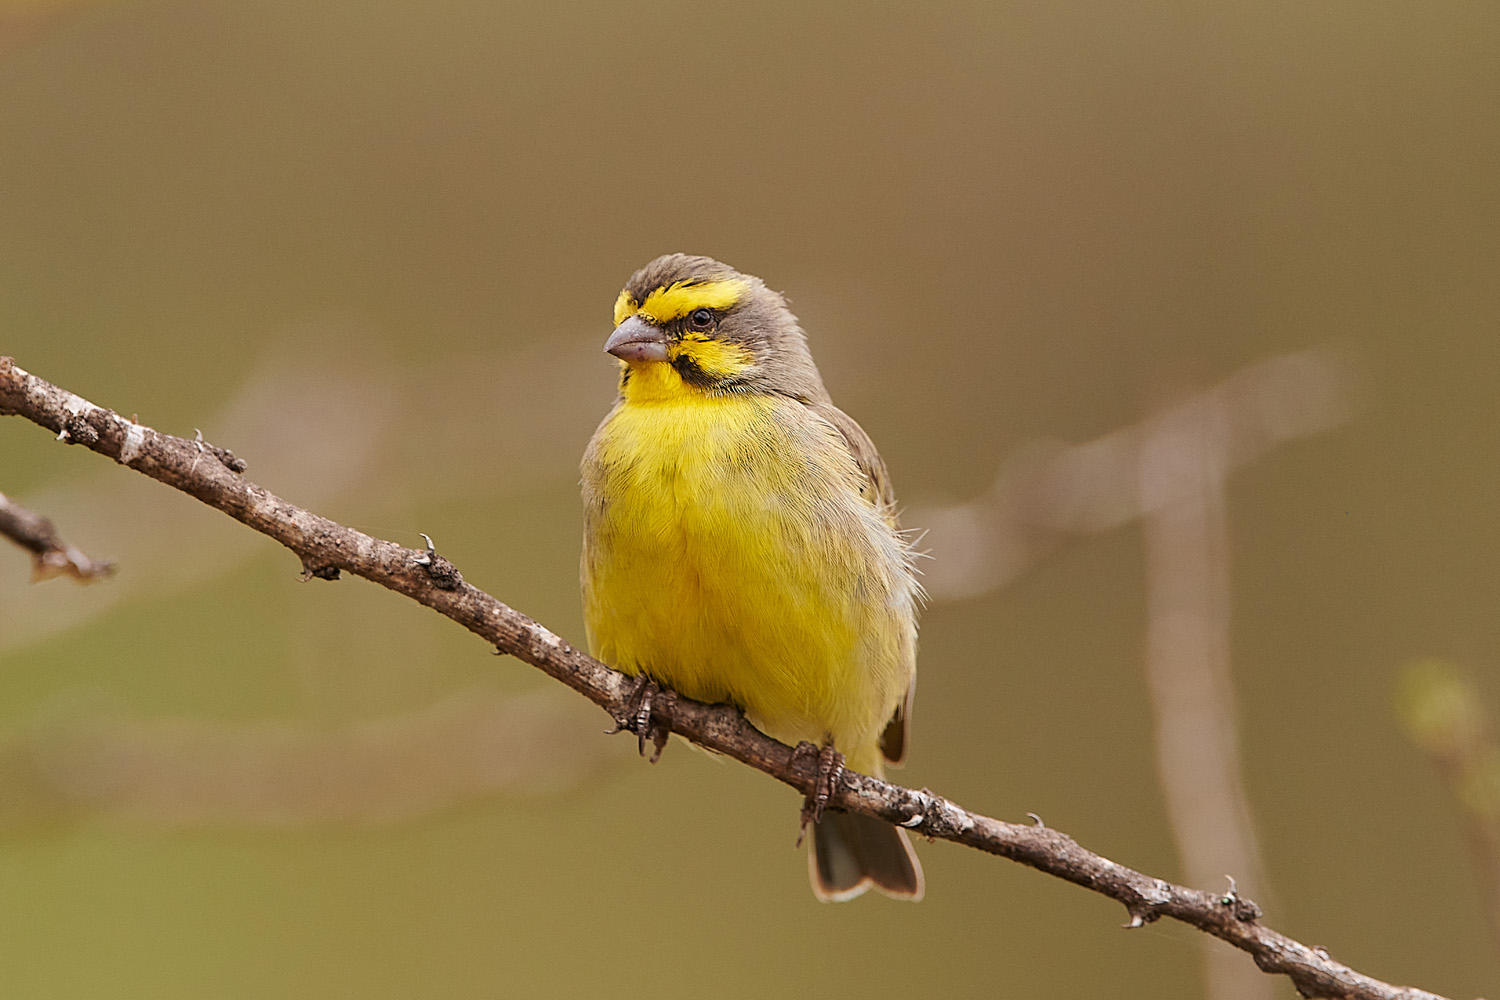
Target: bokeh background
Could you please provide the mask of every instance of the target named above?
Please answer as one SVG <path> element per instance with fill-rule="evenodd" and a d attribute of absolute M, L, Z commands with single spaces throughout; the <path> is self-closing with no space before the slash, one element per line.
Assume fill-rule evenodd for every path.
<path fill-rule="evenodd" d="M 1431 655 L 1456 661 L 1490 707 L 1500 703 L 1498 376 L 1500 359 L 1500 10 L 1491 4 L 1251 3 L 614 4 L 182 2 L 0 6 L 0 350 L 31 371 L 168 432 L 205 435 L 244 456 L 256 481 L 324 514 L 411 545 L 426 531 L 475 583 L 578 643 L 576 460 L 614 390 L 601 348 L 615 295 L 635 266 L 672 250 L 717 255 L 791 295 L 834 396 L 877 440 L 912 516 L 984 495 L 1008 460 L 1044 439 L 1083 443 L 1139 421 L 1162 403 L 1274 356 L 1318 348 L 1344 373 L 1343 422 L 1271 449 L 1229 479 L 1230 647 L 1246 793 L 1260 842 L 1267 922 L 1375 976 L 1464 998 L 1500 989 L 1500 970 L 1460 806 L 1400 724 L 1392 695 L 1404 664 Z M 797 797 L 755 773 L 677 746 L 648 768 L 596 710 L 415 605 L 356 580 L 301 584 L 293 557 L 210 510 L 16 420 L 0 421 L 0 489 L 52 516 L 69 540 L 120 565 L 110 582 L 28 584 L 25 554 L 0 546 L 0 973 L 7 995 L 34 997 L 488 997 L 510 995 L 1203 996 L 1201 934 L 1162 923 L 1127 933 L 1118 905 L 1021 867 L 941 843 L 924 847 L 928 900 L 817 905 L 795 848 Z M 1012 821 L 1032 811 L 1107 856 L 1163 877 L 1183 877 L 1157 780 L 1143 655 L 1148 605 L 1141 530 L 1128 524 L 1067 542 L 1001 586 L 936 595 L 924 619 L 912 763 L 898 777 Z"/>

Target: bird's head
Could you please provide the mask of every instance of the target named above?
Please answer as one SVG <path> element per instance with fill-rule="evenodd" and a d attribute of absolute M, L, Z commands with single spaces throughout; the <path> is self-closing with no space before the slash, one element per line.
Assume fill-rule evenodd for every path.
<path fill-rule="evenodd" d="M 827 397 L 800 328 L 782 295 L 767 288 L 761 280 L 707 257 L 672 254 L 655 259 L 634 274 L 615 302 L 615 328 L 604 349 L 621 360 L 621 394 L 629 398 L 668 397 L 690 394 L 775 393 L 808 400 Z"/>

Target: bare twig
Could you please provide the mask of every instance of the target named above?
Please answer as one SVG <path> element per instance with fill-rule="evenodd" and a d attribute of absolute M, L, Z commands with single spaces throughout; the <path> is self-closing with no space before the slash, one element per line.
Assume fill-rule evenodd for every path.
<path fill-rule="evenodd" d="M 15 366 L 9 358 L 0 358 L 0 414 L 19 414 L 57 434 L 193 496 L 283 544 L 300 558 L 306 576 L 331 579 L 346 570 L 420 602 L 589 698 L 622 722 L 629 723 L 630 679 L 586 655 L 538 623 L 464 582 L 446 560 L 365 535 L 306 511 L 245 480 L 194 441 L 163 434 L 94 405 Z M 1085 850 L 1065 834 L 1040 826 L 1012 824 L 969 812 L 933 793 L 906 788 L 848 771 L 831 804 L 896 823 L 924 836 L 948 840 L 1012 859 L 1113 898 L 1125 906 L 1135 927 L 1165 916 L 1183 921 L 1249 952 L 1263 972 L 1286 974 L 1304 996 L 1393 1000 L 1442 1000 L 1432 993 L 1375 980 L 1260 924 L 1258 907 L 1232 890 L 1216 894 L 1155 879 Z M 669 722 L 674 733 L 761 770 L 807 795 L 813 790 L 817 761 L 759 733 L 735 709 L 676 699 Z"/>
<path fill-rule="evenodd" d="M 110 561 L 95 561 L 76 548 L 64 542 L 49 519 L 10 500 L 4 493 L 0 493 L 0 533 L 33 554 L 33 580 L 38 581 L 61 575 L 68 575 L 84 584 L 113 574 L 114 566 Z"/>

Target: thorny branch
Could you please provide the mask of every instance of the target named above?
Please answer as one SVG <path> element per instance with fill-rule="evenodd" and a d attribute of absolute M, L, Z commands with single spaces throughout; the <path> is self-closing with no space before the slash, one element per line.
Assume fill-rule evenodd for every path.
<path fill-rule="evenodd" d="M 191 495 L 291 549 L 301 561 L 306 576 L 334 580 L 344 570 L 405 595 L 451 619 L 508 654 L 529 663 L 587 697 L 625 725 L 631 724 L 631 679 L 584 654 L 535 621 L 463 581 L 451 563 L 432 552 L 405 548 L 364 534 L 299 508 L 240 476 L 232 455 L 205 443 L 164 434 L 96 405 L 22 370 L 10 358 L 0 357 L 0 415 L 20 415 L 54 432 L 60 440 L 81 445 Z M 970 812 L 932 793 L 906 788 L 848 770 L 830 805 L 882 818 L 926 837 L 947 840 L 1005 857 L 1111 897 L 1126 907 L 1133 928 L 1168 916 L 1207 932 L 1249 953 L 1263 972 L 1287 975 L 1303 996 L 1372 1000 L 1444 1000 L 1437 994 L 1378 981 L 1332 959 L 1324 949 L 1306 946 L 1259 923 L 1260 909 L 1233 889 L 1216 894 L 1159 880 L 1090 852 L 1064 834 L 1041 825 L 1016 825 Z M 808 795 L 813 789 L 817 761 L 758 732 L 736 709 L 676 698 L 668 721 L 672 731 L 706 748 L 737 759 Z"/>

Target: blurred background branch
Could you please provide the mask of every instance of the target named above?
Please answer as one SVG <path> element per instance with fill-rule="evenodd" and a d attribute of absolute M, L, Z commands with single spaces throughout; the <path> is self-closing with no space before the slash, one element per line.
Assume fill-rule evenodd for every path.
<path fill-rule="evenodd" d="M 509 697 L 480 692 L 457 694 L 420 712 L 340 726 L 282 723 L 237 724 L 203 719 L 141 720 L 114 713 L 51 712 L 46 720 L 15 728 L 0 741 L 0 833 L 21 833 L 80 822 L 119 821 L 154 828 L 234 828 L 305 829 L 326 826 L 368 827 L 410 821 L 485 799 L 513 800 L 566 793 L 623 756 L 620 743 L 589 738 L 598 732 L 597 712 L 573 698 L 548 691 Z"/>
<path fill-rule="evenodd" d="M 1495 943 L 1500 950 L 1500 746 L 1495 742 L 1492 725 L 1475 684 L 1454 664 L 1440 659 L 1426 659 L 1410 664 L 1403 672 L 1397 690 L 1397 710 L 1409 738 L 1428 755 L 1451 790 L 1464 821 Z"/>
<path fill-rule="evenodd" d="M 366 330 L 328 318 L 280 332 L 217 412 L 200 418 L 208 439 L 234 441 L 258 480 L 274 488 L 293 485 L 311 506 L 338 510 L 355 523 L 410 523 L 406 512 L 415 501 L 436 502 L 477 494 L 497 498 L 535 488 L 537 481 L 569 481 L 577 476 L 572 442 L 586 439 L 595 421 L 586 396 L 588 385 L 560 376 L 575 355 L 540 346 L 401 367 L 368 347 Z M 62 595 L 35 590 L 24 580 L 0 573 L 0 606 L 8 610 L 6 628 L 0 631 L 0 653 L 97 619 L 123 601 L 176 594 L 240 571 L 259 551 L 254 539 L 215 519 L 183 514 L 193 508 L 164 505 L 148 483 L 95 470 L 71 482 L 28 492 L 27 503 L 55 519 L 86 524 L 90 539 L 106 540 L 118 564 L 129 568 L 131 589 L 102 588 Z M 441 394 L 407 391 L 407 385 L 443 385 Z M 426 471 L 419 483 L 399 473 L 417 466 Z M 464 399 L 464 419 L 455 419 L 452 399 Z M 492 456 L 488 462 L 472 461 L 476 451 Z M 179 539 L 174 547 L 159 544 L 168 535 Z M 493 433 L 501 425 L 513 432 Z"/>
<path fill-rule="evenodd" d="M 1266 882 L 1240 765 L 1237 713 L 1230 667 L 1230 539 L 1225 484 L 1230 467 L 1227 429 L 1233 424 L 1224 393 L 1205 393 L 1151 421 L 1139 453 L 1147 606 L 1145 668 L 1156 727 L 1155 754 L 1158 776 L 1184 877 L 1189 884 L 1210 886 L 1215 878 L 1228 878 L 1253 897 L 1265 899 Z M 1272 983 L 1242 966 L 1231 951 L 1205 941 L 1206 996 L 1212 1000 L 1270 1000 Z"/>
<path fill-rule="evenodd" d="M 976 498 L 950 506 L 913 507 L 906 519 L 927 528 L 926 542 L 938 558 L 923 565 L 927 590 L 937 600 L 972 598 L 1012 582 L 1069 539 L 1113 530 L 1161 509 L 1198 496 L 1201 477 L 1221 478 L 1257 460 L 1278 444 L 1327 431 L 1346 420 L 1351 406 L 1348 370 L 1328 351 L 1314 350 L 1281 355 L 1247 365 L 1218 384 L 1140 422 L 1077 446 L 1041 441 L 1018 451 L 1003 464 L 989 489 Z M 1147 453 L 1174 439 L 1160 436 L 1173 428 L 1186 428 L 1191 436 L 1210 435 L 1209 450 L 1188 464 L 1212 461 L 1212 469 L 1163 477 Z"/>
<path fill-rule="evenodd" d="M 1239 758 L 1238 720 L 1230 667 L 1230 539 L 1226 494 L 1228 476 L 1280 443 L 1327 430 L 1343 421 L 1349 412 L 1348 374 L 1327 352 L 1308 351 L 1271 358 L 1245 367 L 1214 387 L 1188 396 L 1144 420 L 1083 445 L 1040 445 L 1005 464 L 986 495 L 957 506 L 913 512 L 912 523 L 932 525 L 928 539 L 936 558 L 924 564 L 929 588 L 937 599 L 972 596 L 1010 582 L 1071 538 L 1118 528 L 1137 518 L 1142 522 L 1146 579 L 1145 676 L 1154 714 L 1157 774 L 1185 882 L 1205 886 L 1228 876 L 1250 895 L 1265 898 L 1267 886 Z M 1233 952 L 1209 938 L 1203 942 L 1206 995 L 1214 1000 L 1269 1000 L 1271 981 L 1246 968 Z"/>
<path fill-rule="evenodd" d="M 113 562 L 96 561 L 62 539 L 50 519 L 16 503 L 0 492 L 0 536 L 6 537 L 33 555 L 33 582 L 61 575 L 67 575 L 82 583 L 89 583 L 113 573 Z"/>

